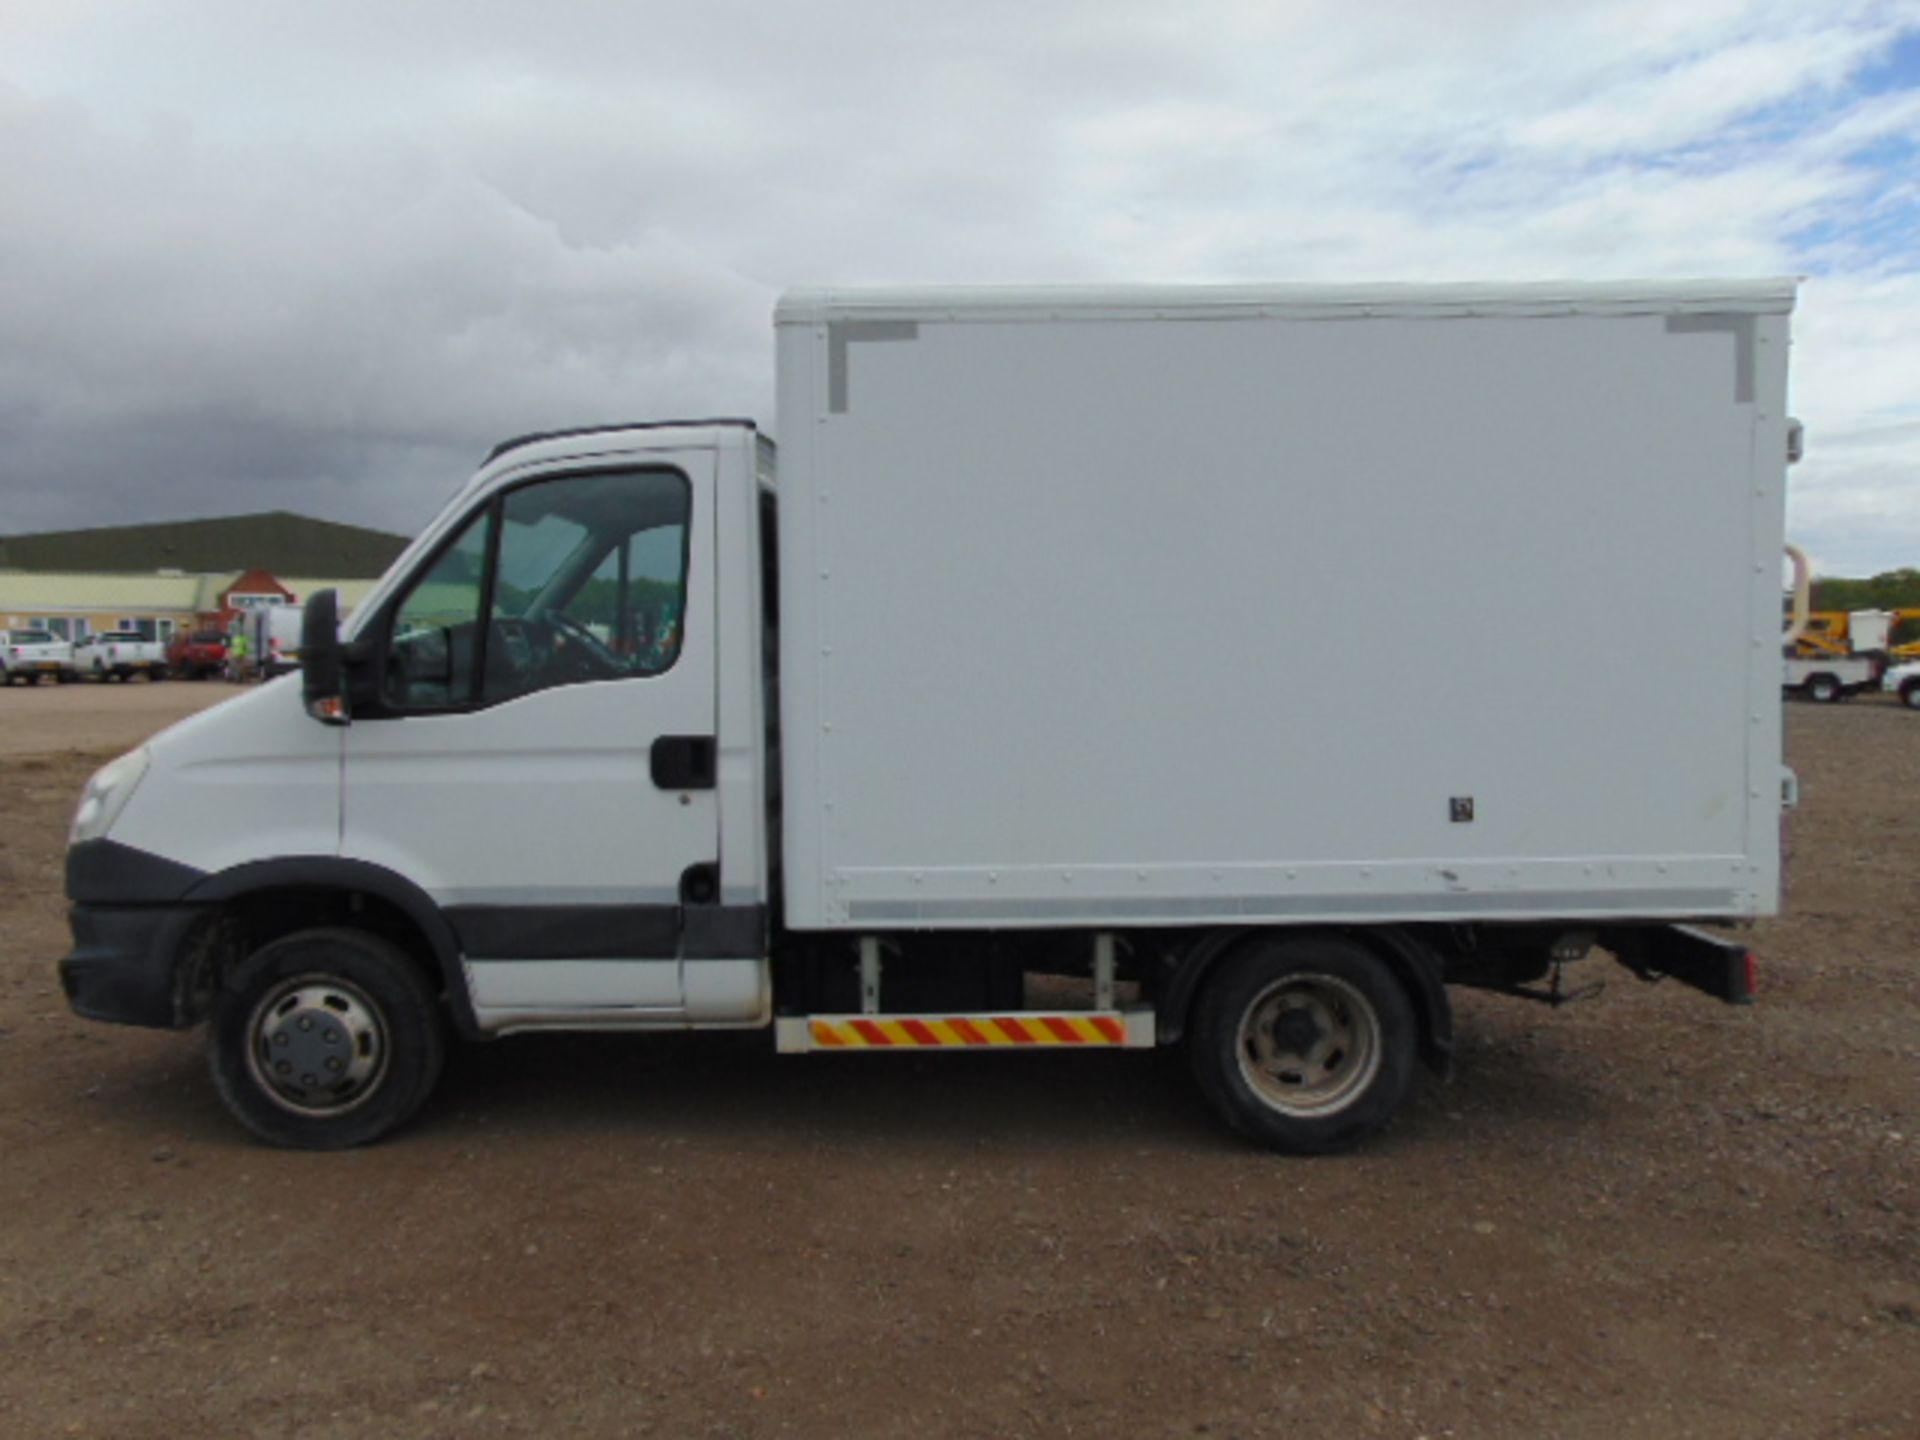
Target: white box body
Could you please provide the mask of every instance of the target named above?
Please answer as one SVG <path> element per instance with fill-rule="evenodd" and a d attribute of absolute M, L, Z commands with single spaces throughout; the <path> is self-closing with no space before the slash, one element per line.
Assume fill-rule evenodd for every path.
<path fill-rule="evenodd" d="M 783 888 L 788 925 L 800 930 L 1756 916 L 1778 907 L 1781 788 L 1780 599 L 1790 281 L 1528 286 L 797 293 L 778 309 Z"/>

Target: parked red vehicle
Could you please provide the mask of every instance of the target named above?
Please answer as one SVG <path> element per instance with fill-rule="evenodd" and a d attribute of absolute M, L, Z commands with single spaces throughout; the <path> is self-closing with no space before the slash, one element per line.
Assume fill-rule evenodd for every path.
<path fill-rule="evenodd" d="M 219 674 L 224 670 L 227 652 L 227 638 L 224 632 L 217 630 L 204 630 L 197 632 L 175 634 L 166 647 L 166 667 L 169 673 L 185 678 L 200 679 Z"/>

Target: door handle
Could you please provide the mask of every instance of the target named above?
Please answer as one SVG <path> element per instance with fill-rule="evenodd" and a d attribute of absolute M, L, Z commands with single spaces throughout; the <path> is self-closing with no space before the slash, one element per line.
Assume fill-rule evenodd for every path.
<path fill-rule="evenodd" d="M 656 739 L 651 747 L 650 762 L 652 780 L 659 789 L 681 791 L 714 789 L 716 784 L 716 741 L 714 736 L 665 735 Z"/>

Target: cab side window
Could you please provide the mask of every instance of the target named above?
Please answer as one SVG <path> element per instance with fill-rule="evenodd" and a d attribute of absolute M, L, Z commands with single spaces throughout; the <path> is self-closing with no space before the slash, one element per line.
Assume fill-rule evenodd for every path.
<path fill-rule="evenodd" d="M 567 684 L 651 676 L 670 668 L 679 652 L 685 597 L 690 485 L 678 472 L 657 470 L 574 476 L 526 486 L 506 494 L 496 579 L 488 625 L 484 688 L 486 700 L 495 701 Z"/>
<path fill-rule="evenodd" d="M 691 486 L 677 470 L 629 470 L 561 476 L 524 485 L 496 497 L 401 599 L 390 635 L 385 688 L 387 704 L 401 710 L 463 709 L 498 703 L 568 684 L 651 677 L 672 668 L 680 652 L 684 627 Z"/>
<path fill-rule="evenodd" d="M 590 632 L 624 660 L 628 673 L 650 675 L 670 669 L 679 652 L 685 580 L 684 571 L 685 526 L 681 521 L 638 531 L 610 550 L 586 582 L 561 609 L 565 616 Z"/>
<path fill-rule="evenodd" d="M 473 696 L 484 575 L 492 530 L 491 510 L 477 514 L 458 537 L 404 596 L 396 610 L 387 653 L 383 690 L 388 705 L 405 710 L 429 710 L 468 706 Z"/>

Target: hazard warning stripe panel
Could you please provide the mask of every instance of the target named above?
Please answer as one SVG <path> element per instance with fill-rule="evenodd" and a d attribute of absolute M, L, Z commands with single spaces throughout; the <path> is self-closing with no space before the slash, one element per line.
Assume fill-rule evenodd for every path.
<path fill-rule="evenodd" d="M 1149 1047 L 1155 1042 L 1152 1011 L 1021 1012 L 1014 1014 L 924 1015 L 837 1015 L 781 1018 L 777 1023 L 777 1041 L 780 1051 L 947 1049 Z"/>

